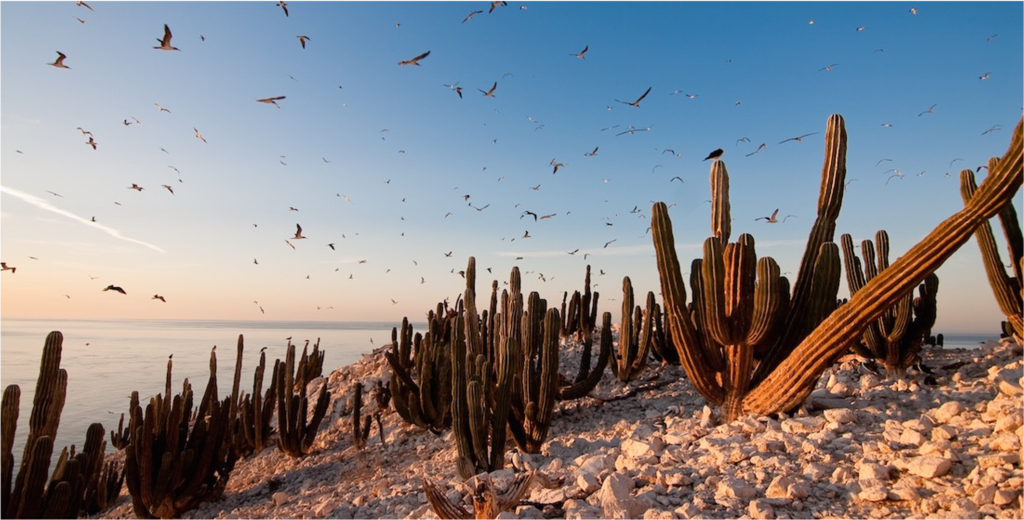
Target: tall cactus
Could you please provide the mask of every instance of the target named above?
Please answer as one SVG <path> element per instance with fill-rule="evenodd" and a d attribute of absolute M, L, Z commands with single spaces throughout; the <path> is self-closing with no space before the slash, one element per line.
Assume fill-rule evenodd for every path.
<path fill-rule="evenodd" d="M 302 457 L 308 453 L 316 436 L 320 424 L 326 413 L 330 399 L 326 382 L 322 385 L 311 418 L 308 409 L 307 386 L 309 382 L 306 378 L 309 373 L 302 369 L 304 364 L 300 362 L 299 371 L 295 366 L 295 346 L 289 342 L 286 354 L 286 359 L 277 375 L 276 387 L 277 391 L 278 425 L 278 446 L 290 457 Z"/>
<path fill-rule="evenodd" d="M 263 394 L 263 384 L 266 366 L 266 353 L 261 350 L 259 363 L 254 374 L 253 392 L 244 394 L 240 408 L 240 427 L 242 435 L 239 439 L 241 455 L 258 454 L 268 445 L 272 430 L 270 426 L 277 399 L 277 385 L 278 373 L 281 369 L 281 362 L 276 359 L 272 372 L 268 389 Z"/>
<path fill-rule="evenodd" d="M 546 309 L 546 303 L 536 292 L 532 292 L 528 300 L 527 308 L 522 317 L 521 345 L 523 363 L 512 404 L 512 414 L 509 418 L 509 428 L 517 445 L 527 453 L 539 453 L 551 424 L 553 408 L 559 392 L 558 380 L 559 332 L 560 317 L 557 309 Z"/>
<path fill-rule="evenodd" d="M 991 225 L 987 220 L 975 230 L 975 236 L 980 249 L 984 267 L 998 304 L 1011 326 L 1017 338 L 1024 338 L 1024 321 L 1022 321 L 1022 265 L 1022 241 L 1022 234 L 1015 207 L 1010 199 L 998 213 L 1008 245 L 1007 252 L 1009 256 L 1013 276 L 1007 273 L 995 241 Z M 961 195 L 966 205 L 971 200 L 977 190 L 974 174 L 971 170 L 967 169 L 960 172 Z M 990 174 L 998 164 L 998 160 L 994 158 L 989 161 Z"/>
<path fill-rule="evenodd" d="M 838 283 L 838 248 L 830 242 L 842 195 L 846 141 L 841 116 L 830 117 L 826 138 L 826 159 L 820 196 L 818 217 L 809 239 L 783 329 L 754 370 L 754 376 L 747 381 L 748 391 L 736 401 L 737 380 L 731 383 L 733 390 L 725 411 L 729 419 L 744 413 L 769 414 L 789 410 L 799 405 L 809 394 L 821 373 L 859 338 L 870 324 L 939 266 L 963 244 L 980 224 L 998 213 L 1020 187 L 1022 178 L 1022 124 L 1018 123 L 1008 150 L 964 209 L 944 221 L 919 243 L 868 283 L 845 304 L 834 310 L 814 328 L 813 322 L 824 314 L 814 302 L 836 306 L 836 297 L 830 286 Z M 655 203 L 652 213 L 652 228 L 661 285 L 674 342 L 694 387 L 712 404 L 725 404 L 730 391 L 718 378 L 722 370 L 740 375 L 746 354 L 742 348 L 727 348 L 724 353 L 701 340 L 686 304 L 686 295 L 665 203 Z M 721 323 L 722 312 L 708 307 L 703 321 Z M 708 273 L 718 272 L 718 266 L 704 266 L 704 294 L 714 290 L 707 281 Z M 729 265 L 750 264 L 734 248 Z M 733 291 L 721 293 L 732 305 L 725 309 L 740 309 Z M 729 369 L 717 365 L 732 352 Z M 705 254 L 720 247 L 705 243 Z M 782 289 L 786 287 L 785 278 L 777 278 Z M 769 268 L 766 280 L 775 280 Z M 735 321 L 731 313 L 726 313 L 727 321 Z"/>
<path fill-rule="evenodd" d="M 865 330 L 863 339 L 866 349 L 854 343 L 853 348 L 863 356 L 883 360 L 889 377 L 902 377 L 910 366 L 914 364 L 922 346 L 935 322 L 937 305 L 936 297 L 939 281 L 935 273 L 930 273 L 919 288 L 920 296 L 913 297 L 913 287 L 892 307 L 886 311 Z M 889 237 L 883 229 L 876 233 L 876 239 L 874 244 L 869 240 L 862 241 L 861 247 L 864 258 L 863 264 L 855 254 L 851 236 L 843 233 L 841 240 L 849 290 L 851 295 L 855 294 L 869 281 L 889 266 Z"/>
<path fill-rule="evenodd" d="M 628 382 L 634 379 L 646 368 L 649 354 L 654 342 L 654 317 L 656 302 L 653 292 L 648 293 L 645 312 L 638 306 L 634 306 L 634 294 L 629 276 L 623 278 L 623 298 L 618 353 L 610 360 L 610 367 L 618 379 L 623 382 Z"/>
<path fill-rule="evenodd" d="M 406 422 L 437 433 L 451 424 L 451 357 L 454 317 L 446 315 L 439 304 L 437 313 L 428 313 L 428 331 L 426 336 L 414 334 L 407 317 L 402 320 L 401 332 L 395 327 L 392 332 L 392 347 L 390 352 L 385 352 L 385 356 L 392 370 L 390 385 L 396 411 Z"/>
<path fill-rule="evenodd" d="M 362 383 L 358 381 L 353 381 L 353 391 L 352 418 L 353 441 L 353 445 L 359 448 L 364 448 L 369 435 L 372 418 L 370 415 L 362 416 L 362 400 L 363 388 Z"/>

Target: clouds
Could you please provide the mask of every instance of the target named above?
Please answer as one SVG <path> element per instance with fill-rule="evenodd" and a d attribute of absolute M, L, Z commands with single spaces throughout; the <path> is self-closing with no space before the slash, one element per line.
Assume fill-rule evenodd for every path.
<path fill-rule="evenodd" d="M 124 236 L 120 231 L 105 225 L 95 222 L 54 206 L 44 199 L 4 186 L 0 186 L 0 192 L 13 196 L 38 208 L 66 217 L 70 219 L 105 232 L 115 238 L 133 243 L 138 244 L 161 253 L 166 252 L 162 248 L 144 241 Z"/>

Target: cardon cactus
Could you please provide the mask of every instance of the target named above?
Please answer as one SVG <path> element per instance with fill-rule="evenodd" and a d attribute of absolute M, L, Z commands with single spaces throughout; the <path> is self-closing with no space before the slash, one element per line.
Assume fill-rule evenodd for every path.
<path fill-rule="evenodd" d="M 321 386 L 313 412 L 312 417 L 309 417 L 307 391 L 307 372 L 301 369 L 296 371 L 295 362 L 295 346 L 289 342 L 286 354 L 286 359 L 278 373 L 276 382 L 278 415 L 278 446 L 290 457 L 302 457 L 310 451 L 320 424 L 326 413 L 330 399 L 326 382 Z"/>
<path fill-rule="evenodd" d="M 454 320 L 454 316 L 450 316 L 439 305 L 437 313 L 428 313 L 428 331 L 426 336 L 415 333 L 407 318 L 403 319 L 401 332 L 395 327 L 392 332 L 392 347 L 390 352 L 384 352 L 392 371 L 390 386 L 394 409 L 402 419 L 421 428 L 437 433 L 451 424 L 450 404 L 452 399 L 451 380 L 451 356 Z"/>
<path fill-rule="evenodd" d="M 355 381 L 353 384 L 352 426 L 353 434 L 353 445 L 359 448 L 364 448 L 369 435 L 372 418 L 370 415 L 362 416 L 362 400 L 363 388 L 361 382 Z"/>
<path fill-rule="evenodd" d="M 632 381 L 646 368 L 648 357 L 654 341 L 654 311 L 656 303 L 653 292 L 648 293 L 645 312 L 638 306 L 634 306 L 634 294 L 629 276 L 623 278 L 623 299 L 618 352 L 610 361 L 609 365 L 613 372 L 620 381 L 627 382 Z"/>
<path fill-rule="evenodd" d="M 509 428 L 517 445 L 526 453 L 539 453 L 551 424 L 553 408 L 559 392 L 559 314 L 557 309 L 546 309 L 546 303 L 535 291 L 529 295 L 527 307 L 522 316 L 521 325 L 522 329 L 519 333 L 522 359 L 522 369 L 518 374 L 512 405 L 512 414 L 509 418 Z"/>
<path fill-rule="evenodd" d="M 127 429 L 124 428 L 124 422 L 125 416 L 122 412 L 117 429 L 110 432 L 111 438 L 111 443 L 116 449 L 121 450 L 125 449 L 130 443 L 131 433 L 135 429 L 142 418 L 136 415 L 130 415 L 129 424 Z M 133 391 L 130 397 L 129 414 L 137 410 L 141 411 L 139 404 L 139 392 Z"/>
<path fill-rule="evenodd" d="M 998 213 L 1020 187 L 1022 179 L 1022 124 L 1017 125 L 1009 149 L 964 209 L 950 217 L 884 271 L 865 284 L 847 303 L 828 313 L 820 310 L 835 306 L 839 271 L 838 247 L 831 241 L 844 187 L 846 135 L 841 116 L 831 116 L 826 133 L 826 156 L 817 216 L 782 324 L 753 319 L 755 315 L 770 318 L 781 310 L 771 311 L 773 306 L 784 307 L 787 294 L 785 279 L 777 276 L 777 267 L 757 260 L 764 277 L 756 283 L 751 283 L 752 252 L 731 244 L 728 253 L 717 236 L 705 243 L 705 264 L 713 259 L 714 265 L 702 265 L 703 288 L 694 301 L 704 300 L 703 321 L 713 336 L 699 336 L 687 301 L 666 204 L 655 203 L 652 213 L 652 228 L 660 279 L 673 340 L 694 387 L 712 404 L 723 405 L 728 419 L 747 413 L 770 414 L 794 409 L 808 396 L 823 371 L 862 336 L 865 329 L 921 282 L 959 248 L 983 222 Z M 761 358 L 755 357 L 751 331 L 769 325 L 780 327 Z M 733 275 L 728 285 L 711 283 L 727 265 Z M 754 298 L 740 296 L 751 292 L 742 288 L 754 288 Z M 701 339 L 711 338 L 726 348 Z M 720 340 L 743 340 L 731 345 Z M 753 377 L 742 375 L 753 369 Z"/>
<path fill-rule="evenodd" d="M 489 474 L 484 473 L 476 476 L 476 481 L 472 489 L 472 499 L 474 506 L 473 512 L 468 511 L 460 503 L 454 503 L 433 484 L 428 479 L 424 479 L 422 488 L 431 507 L 438 517 L 444 519 L 495 519 L 502 511 L 512 511 L 527 494 L 534 479 L 535 472 L 517 474 L 507 489 L 499 491 L 494 488 Z"/>
<path fill-rule="evenodd" d="M 158 394 L 147 405 L 143 420 L 133 433 L 125 456 L 125 478 L 136 515 L 141 518 L 177 518 L 203 501 L 216 498 L 223 492 L 235 463 L 234 451 L 230 446 L 230 398 L 221 401 L 217 400 L 216 353 L 211 351 L 210 374 L 207 386 L 193 421 L 193 391 L 187 379 L 183 383 L 182 393 L 173 396 Z M 168 360 L 167 381 L 171 378 L 172 361 Z"/>
<path fill-rule="evenodd" d="M 998 213 L 1007 243 L 1007 249 L 1013 276 L 1007 273 L 994 237 L 991 224 L 987 221 L 980 225 L 974 233 L 980 249 L 986 274 L 1000 308 L 1012 328 L 1012 336 L 1016 336 L 1019 342 L 1024 336 L 1024 322 L 1022 318 L 1022 278 L 1024 241 L 1016 211 L 1011 198 Z M 968 169 L 960 172 L 961 195 L 965 203 L 970 201 L 977 189 L 974 173 Z M 989 163 L 989 175 L 998 164 L 998 159 L 992 158 Z"/>
<path fill-rule="evenodd" d="M 913 287 L 891 308 L 887 310 L 865 330 L 863 338 L 864 348 L 859 344 L 853 344 L 854 350 L 866 357 L 882 360 L 890 377 L 902 377 L 908 368 L 915 363 L 923 343 L 927 340 L 937 315 L 937 304 L 936 295 L 939 283 L 938 277 L 931 272 L 919 288 L 920 297 L 913 297 Z M 876 239 L 874 244 L 869 240 L 862 241 L 861 248 L 864 257 L 863 264 L 854 251 L 852 238 L 847 234 L 842 235 L 841 240 L 850 295 L 855 294 L 869 281 L 889 266 L 889 235 L 883 230 L 876 232 Z"/>
<path fill-rule="evenodd" d="M 270 436 L 272 432 L 271 423 L 277 399 L 277 385 L 278 373 L 281 369 L 281 364 L 279 360 L 275 360 L 268 389 L 263 394 L 263 384 L 266 366 L 266 353 L 261 350 L 259 363 L 254 374 L 253 390 L 251 394 L 247 393 L 243 396 L 240 411 L 239 427 L 242 434 L 238 439 L 240 455 L 259 454 L 269 443 Z"/>
<path fill-rule="evenodd" d="M 557 400 L 574 400 L 587 395 L 599 383 L 611 356 L 612 343 L 609 335 L 606 343 L 603 332 L 599 344 L 598 362 L 592 365 L 593 338 L 599 293 L 591 291 L 591 270 L 589 264 L 586 269 L 584 292 L 575 291 L 568 312 L 563 301 L 563 326 L 562 337 L 569 335 L 566 331 L 571 330 L 582 344 L 582 350 L 578 373 L 570 384 L 565 381 L 561 382 L 558 392 Z M 575 324 L 567 329 L 569 323 Z"/>

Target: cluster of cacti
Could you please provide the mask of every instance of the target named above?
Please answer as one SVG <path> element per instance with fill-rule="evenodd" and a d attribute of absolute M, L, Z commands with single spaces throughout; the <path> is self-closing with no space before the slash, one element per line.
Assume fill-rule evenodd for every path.
<path fill-rule="evenodd" d="M 422 488 L 431 507 L 438 517 L 444 519 L 495 519 L 502 511 L 510 511 L 517 506 L 529 490 L 530 486 L 533 483 L 535 472 L 517 474 L 506 490 L 495 490 L 489 475 L 485 473 L 477 476 L 477 483 L 472 489 L 472 499 L 474 508 L 472 512 L 465 509 L 461 504 L 453 502 L 428 480 L 424 478 Z"/>
<path fill-rule="evenodd" d="M 516 335 L 510 331 L 509 342 L 520 344 L 522 362 L 513 390 L 512 415 L 508 417 L 509 428 L 517 445 L 526 453 L 540 453 L 550 427 L 554 405 L 559 396 L 559 314 L 557 309 L 546 309 L 546 302 L 535 292 L 531 292 L 527 301 L 527 306 L 522 315 L 522 330 L 519 335 L 520 340 L 511 339 Z M 510 330 L 515 328 L 515 322 L 511 322 Z"/>
<path fill-rule="evenodd" d="M 679 355 L 672 342 L 671 334 L 667 333 L 668 329 L 668 322 L 667 315 L 663 314 L 661 310 L 661 306 L 655 302 L 651 312 L 653 321 L 654 333 L 652 353 L 656 360 L 664 364 L 673 365 L 680 365 Z"/>
<path fill-rule="evenodd" d="M 436 312 L 427 313 L 428 331 L 425 337 L 419 333 L 413 334 L 413 329 L 407 318 L 403 320 L 400 336 L 397 327 L 392 330 L 392 348 L 385 356 L 392 370 L 390 390 L 396 412 L 407 422 L 436 433 L 451 424 L 450 404 L 452 399 L 451 384 L 451 356 L 455 317 L 447 312 L 439 304 Z"/>
<path fill-rule="evenodd" d="M 104 427 L 99 423 L 92 423 L 88 429 L 85 443 L 82 451 L 76 454 L 74 445 L 62 450 L 46 493 L 47 509 L 63 518 L 74 518 L 81 512 L 92 515 L 104 510 L 111 505 L 119 495 L 124 479 L 124 474 L 115 460 L 104 464 L 104 457 L 106 446 Z"/>
<path fill-rule="evenodd" d="M 140 414 L 143 419 L 132 433 L 130 443 L 126 450 L 125 467 L 126 480 L 136 515 L 143 518 L 174 518 L 193 508 L 202 501 L 218 497 L 224 490 L 236 460 L 231 444 L 230 397 L 220 402 L 217 397 L 216 352 L 211 351 L 209 380 L 199 406 L 193 415 L 193 392 L 188 380 L 184 380 L 182 392 L 172 397 L 169 391 L 172 363 L 169 358 L 167 366 L 167 395 L 158 394 L 150 400 L 143 416 L 140 410 L 131 412 Z"/>
<path fill-rule="evenodd" d="M 792 293 L 774 261 L 756 258 L 749 235 L 727 246 L 730 223 L 727 198 L 719 194 L 728 183 L 720 160 L 712 166 L 712 186 L 719 185 L 718 194 L 713 194 L 712 215 L 714 236 L 705 242 L 703 263 L 693 268 L 694 301 L 689 308 L 665 203 L 655 203 L 652 213 L 652 228 L 662 289 L 674 343 L 692 384 L 709 402 L 722 407 L 728 420 L 747 413 L 768 414 L 791 410 L 800 404 L 815 386 L 818 376 L 861 337 L 865 329 L 921 282 L 961 246 L 981 223 L 998 213 L 1020 187 L 1022 178 L 1021 123 L 1017 126 L 1008 151 L 964 209 L 949 218 L 894 263 L 863 286 L 848 302 L 836 309 L 839 278 L 839 251 L 832 239 L 844 189 L 846 134 L 841 116 L 831 116 L 826 133 L 826 155 L 816 219 Z"/>
<path fill-rule="evenodd" d="M 307 358 L 305 349 L 297 371 L 295 363 L 295 346 L 289 343 L 287 348 L 286 359 L 276 376 L 278 419 L 278 445 L 288 456 L 301 457 L 308 453 L 316 436 L 320 424 L 326 413 L 330 399 L 326 382 L 322 385 L 310 418 L 308 409 L 307 386 L 309 382 L 306 378 L 308 373 L 304 369 L 307 365 Z M 315 346 L 314 353 L 318 352 Z"/>
<path fill-rule="evenodd" d="M 275 360 L 269 386 L 264 394 L 263 389 L 263 383 L 266 367 L 266 356 L 265 351 L 261 350 L 259 364 L 254 372 L 253 392 L 244 394 L 240 407 L 239 426 L 242 436 L 236 435 L 240 455 L 258 454 L 269 445 L 269 440 L 272 432 L 271 423 L 276 402 L 278 373 L 281 366 L 280 360 Z"/>
<path fill-rule="evenodd" d="M 307 355 L 307 350 L 309 342 L 307 339 L 304 349 L 302 358 L 306 361 L 300 361 L 299 367 L 302 371 L 302 376 L 307 382 L 315 379 L 323 374 L 323 367 L 325 352 L 319 349 L 320 338 L 317 338 L 312 352 Z M 297 379 L 300 377 L 297 374 Z"/>
<path fill-rule="evenodd" d="M 363 387 L 360 382 L 356 381 L 353 384 L 352 421 L 353 439 L 353 445 L 359 448 L 364 447 L 368 438 L 372 422 L 372 418 L 369 414 L 362 418 L 362 399 Z"/>
<path fill-rule="evenodd" d="M 571 400 L 580 398 L 588 394 L 598 384 L 611 357 L 612 347 L 610 332 L 610 313 L 607 314 L 599 347 L 598 362 L 592 366 L 593 331 L 595 324 L 599 294 L 595 292 L 591 293 L 591 272 L 589 264 L 586 270 L 584 293 L 575 292 L 568 310 L 569 317 L 563 316 L 563 338 L 572 332 L 566 332 L 566 323 L 576 323 L 570 329 L 577 334 L 577 338 L 583 345 L 578 373 L 572 382 L 560 382 L 558 393 L 558 400 Z M 563 297 L 563 313 L 566 312 Z"/>
<path fill-rule="evenodd" d="M 598 292 L 591 293 L 591 266 L 586 265 L 585 288 L 584 292 L 574 291 L 572 298 L 568 300 L 567 307 L 568 292 L 564 293 L 561 309 L 562 322 L 561 327 L 561 337 L 566 338 L 576 333 L 578 340 L 583 341 L 583 336 L 592 332 L 596 325 L 596 321 L 598 301 Z"/>
<path fill-rule="evenodd" d="M 937 302 L 936 298 L 939 282 L 938 277 L 933 273 L 927 276 L 919 288 L 920 297 L 914 298 L 912 287 L 893 307 L 887 310 L 864 331 L 863 344 L 855 343 L 852 348 L 859 354 L 865 357 L 883 360 L 889 376 L 902 377 L 908 368 L 915 363 L 924 341 L 928 340 L 937 315 Z M 876 233 L 875 244 L 868 240 L 861 241 L 861 249 L 864 256 L 863 264 L 855 253 L 852 238 L 847 233 L 840 236 L 850 294 L 854 295 L 868 282 L 889 266 L 889 237 L 883 229 Z"/>
<path fill-rule="evenodd" d="M 1022 321 L 1022 297 L 1024 293 L 1022 272 L 1024 265 L 1024 240 L 1017 214 L 1011 199 L 999 210 L 998 215 L 1007 243 L 1007 251 L 1013 276 L 1006 272 L 1000 253 L 996 245 L 991 225 L 987 220 L 976 229 L 975 236 L 981 251 L 984 268 L 1000 309 L 1006 316 L 1012 330 L 1006 331 L 1008 336 L 1020 338 L 1024 338 L 1024 321 Z M 977 189 L 974 174 L 971 170 L 967 169 L 960 172 L 961 195 L 966 205 L 971 200 Z M 999 159 L 993 157 L 988 164 L 990 174 L 999 164 Z"/>
<path fill-rule="evenodd" d="M 131 435 L 135 428 L 141 420 L 139 416 L 132 413 L 137 410 L 141 411 L 139 404 L 139 395 L 138 391 L 133 391 L 130 397 L 129 414 L 130 414 L 129 425 L 127 429 L 124 428 L 124 413 L 121 414 L 117 429 L 110 432 L 111 438 L 111 443 L 116 449 L 121 450 L 125 449 L 130 443 Z"/>
<path fill-rule="evenodd" d="M 623 278 L 623 298 L 618 347 L 617 353 L 610 362 L 610 367 L 618 379 L 623 382 L 628 382 L 633 380 L 646 368 L 648 357 L 654 342 L 654 318 L 656 303 L 654 293 L 648 292 L 645 311 L 638 306 L 634 306 L 634 294 L 629 276 Z"/>

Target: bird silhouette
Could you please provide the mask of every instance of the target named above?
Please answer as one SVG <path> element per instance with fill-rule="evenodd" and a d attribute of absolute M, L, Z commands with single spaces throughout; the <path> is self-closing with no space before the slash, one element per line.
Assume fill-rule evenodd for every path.
<path fill-rule="evenodd" d="M 283 9 L 284 13 L 288 18 L 289 14 L 287 7 L 287 4 L 282 0 L 278 2 L 277 6 L 281 7 Z"/>
<path fill-rule="evenodd" d="M 492 98 L 496 96 L 494 96 L 494 92 L 496 89 L 497 83 L 495 82 L 489 91 L 485 91 L 481 89 L 477 89 L 481 92 L 482 92 L 485 97 L 490 97 Z"/>
<path fill-rule="evenodd" d="M 815 135 L 819 132 L 814 132 L 812 133 L 806 134 L 796 137 L 790 138 L 780 142 L 779 144 L 781 144 L 790 141 L 802 142 L 802 139 L 808 136 Z"/>
<path fill-rule="evenodd" d="M 55 67 L 60 68 L 71 69 L 62 63 L 66 60 L 66 55 L 59 51 L 56 51 L 58 56 L 54 63 L 47 64 Z"/>
<path fill-rule="evenodd" d="M 703 161 L 705 161 L 709 159 L 713 159 L 717 161 L 724 154 L 723 150 L 719 148 L 711 152 Z"/>
<path fill-rule="evenodd" d="M 157 294 L 150 299 L 159 300 L 163 302 L 166 303 L 166 299 L 162 296 Z"/>
<path fill-rule="evenodd" d="M 169 50 L 176 50 L 181 51 L 176 47 L 171 46 L 171 42 L 172 34 L 167 24 L 164 24 L 164 35 L 162 39 L 158 38 L 157 37 L 157 41 L 160 42 L 160 46 L 153 47 L 154 49 L 171 51 Z"/>
<path fill-rule="evenodd" d="M 430 53 L 429 49 L 428 51 L 424 53 L 409 60 L 404 60 L 397 63 L 401 66 L 409 65 L 413 65 L 420 66 L 419 61 L 427 57 Z"/>
<path fill-rule="evenodd" d="M 260 99 L 255 100 L 261 103 L 271 104 L 279 108 L 280 108 L 276 101 L 285 99 L 285 96 L 278 96 L 274 97 Z"/>
<path fill-rule="evenodd" d="M 302 235 L 302 229 L 300 225 L 296 224 L 297 230 L 296 228 L 295 236 L 291 239 L 303 239 L 308 238 L 303 236 Z"/>
<path fill-rule="evenodd" d="M 7 266 L 6 262 L 0 262 L 0 271 L 5 271 L 10 270 L 13 275 L 16 271 L 16 267 L 11 267 Z"/>
<path fill-rule="evenodd" d="M 464 23 L 472 19 L 472 17 L 483 12 L 482 10 L 474 10 L 467 15 L 462 22 L 463 23 Z"/>
<path fill-rule="evenodd" d="M 300 42 L 302 48 L 305 49 L 306 45 L 306 41 L 308 41 L 311 39 L 307 36 L 301 35 L 296 37 L 299 38 Z"/>
<path fill-rule="evenodd" d="M 589 49 L 589 45 L 587 45 L 581 52 L 574 54 L 569 54 L 571 55 L 581 59 L 585 59 L 584 53 L 585 54 Z"/>
<path fill-rule="evenodd" d="M 115 291 L 126 295 L 126 291 L 121 288 L 121 287 L 113 285 L 108 285 L 107 287 L 103 289 L 104 293 L 106 291 Z"/>
<path fill-rule="evenodd" d="M 640 103 L 648 94 L 651 90 L 652 87 L 649 87 L 636 101 L 632 102 L 627 102 L 615 99 L 616 101 L 634 107 L 638 108 Z"/>

